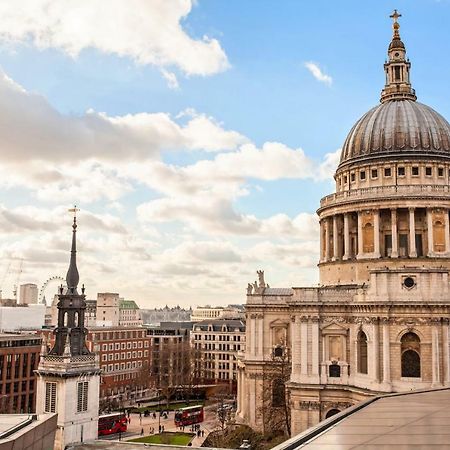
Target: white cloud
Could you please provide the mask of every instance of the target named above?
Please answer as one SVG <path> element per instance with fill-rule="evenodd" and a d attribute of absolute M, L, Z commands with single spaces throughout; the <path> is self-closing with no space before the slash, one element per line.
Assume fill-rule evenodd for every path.
<path fill-rule="evenodd" d="M 175 73 L 169 71 L 165 69 L 161 69 L 161 73 L 167 82 L 168 87 L 175 90 L 179 89 L 179 85 L 178 80 Z"/>
<path fill-rule="evenodd" d="M 304 65 L 317 80 L 329 86 L 331 86 L 331 85 L 333 81 L 332 77 L 329 75 L 324 73 L 317 63 L 313 62 L 309 61 L 311 62 L 305 62 Z"/>
<path fill-rule="evenodd" d="M 180 23 L 190 14 L 194 2 L 190 0 L 109 0 L 106 5 L 104 0 L 17 0 L 0 2 L 0 39 L 9 42 L 31 42 L 40 49 L 57 48 L 75 58 L 83 49 L 94 48 L 105 53 L 133 59 L 137 64 L 149 64 L 164 68 L 175 66 L 188 75 L 211 75 L 227 69 L 229 64 L 225 53 L 216 39 L 205 36 L 201 39 L 190 38 Z"/>

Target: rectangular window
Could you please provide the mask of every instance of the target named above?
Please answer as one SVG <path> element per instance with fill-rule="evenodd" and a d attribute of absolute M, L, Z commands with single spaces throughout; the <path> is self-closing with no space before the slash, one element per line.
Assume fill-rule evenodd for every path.
<path fill-rule="evenodd" d="M 415 166 L 413 166 L 412 169 L 412 176 L 419 176 L 419 167 Z"/>
<path fill-rule="evenodd" d="M 360 174 L 360 180 L 365 180 L 366 178 L 366 173 L 365 171 L 361 171 Z"/>
<path fill-rule="evenodd" d="M 44 409 L 46 413 L 55 413 L 56 411 L 56 390 L 57 384 L 54 382 L 46 382 L 45 387 L 46 388 L 45 393 L 46 391 L 45 400 L 45 407 Z"/>
<path fill-rule="evenodd" d="M 346 185 L 348 180 L 347 177 L 348 176 L 344 176 L 344 182 Z"/>
<path fill-rule="evenodd" d="M 426 167 L 425 171 L 425 175 L 428 176 L 432 176 L 432 167 Z"/>
<path fill-rule="evenodd" d="M 378 170 L 376 169 L 372 169 L 371 174 L 372 179 L 377 179 L 378 175 Z"/>
<path fill-rule="evenodd" d="M 440 167 L 438 169 L 438 175 L 439 177 L 443 177 L 444 175 L 444 169 Z"/>
<path fill-rule="evenodd" d="M 402 167 L 398 167 L 398 176 L 405 176 L 405 167 L 401 166 Z"/>
<path fill-rule="evenodd" d="M 384 176 L 387 177 L 391 177 L 391 169 L 390 167 L 386 167 L 384 170 Z"/>
<path fill-rule="evenodd" d="M 77 412 L 83 412 L 87 411 L 88 407 L 88 384 L 87 380 L 82 382 L 78 382 L 77 385 Z"/>
<path fill-rule="evenodd" d="M 355 182 L 355 173 L 351 173 L 351 182 Z"/>

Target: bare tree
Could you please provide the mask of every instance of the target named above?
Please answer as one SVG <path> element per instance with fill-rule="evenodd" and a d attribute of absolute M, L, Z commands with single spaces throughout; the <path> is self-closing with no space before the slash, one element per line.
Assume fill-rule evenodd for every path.
<path fill-rule="evenodd" d="M 291 372 L 291 361 L 289 348 L 284 345 L 279 345 L 273 349 L 270 363 L 265 366 L 263 373 L 262 405 L 260 411 L 263 421 L 264 433 L 271 432 L 282 432 L 289 436 L 291 432 L 290 397 L 289 392 L 286 386 L 290 378 Z"/>

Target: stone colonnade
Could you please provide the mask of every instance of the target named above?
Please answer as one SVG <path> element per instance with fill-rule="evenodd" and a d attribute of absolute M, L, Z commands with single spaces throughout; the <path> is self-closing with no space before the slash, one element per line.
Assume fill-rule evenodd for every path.
<path fill-rule="evenodd" d="M 342 213 L 320 219 L 321 254 L 320 262 L 367 258 L 379 258 L 383 255 L 391 258 L 424 256 L 424 251 L 422 247 L 425 237 L 422 232 L 426 230 L 427 256 L 448 256 L 450 252 L 450 239 L 449 210 L 442 208 L 426 208 L 426 223 L 420 230 L 417 225 L 417 210 L 423 211 L 425 208 L 408 207 L 410 208 L 373 209 Z M 380 222 L 380 212 L 389 214 L 390 229 L 381 233 Z M 406 211 L 407 234 L 401 234 L 399 230 L 399 210 L 405 219 Z M 390 239 L 382 243 L 382 237 Z M 400 238 L 406 238 L 400 243 Z M 418 242 L 421 248 L 417 248 Z"/>

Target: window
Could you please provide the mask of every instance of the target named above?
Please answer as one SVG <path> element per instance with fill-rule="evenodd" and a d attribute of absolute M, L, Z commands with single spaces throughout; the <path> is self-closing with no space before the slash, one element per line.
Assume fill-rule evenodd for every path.
<path fill-rule="evenodd" d="M 444 175 L 444 169 L 441 167 L 439 167 L 438 170 L 438 177 L 443 177 Z"/>
<path fill-rule="evenodd" d="M 371 174 L 372 179 L 377 179 L 378 175 L 378 170 L 376 169 L 372 169 Z"/>
<path fill-rule="evenodd" d="M 278 346 L 274 348 L 273 352 L 273 356 L 276 357 L 283 357 L 283 348 L 280 346 Z"/>
<path fill-rule="evenodd" d="M 421 374 L 420 351 L 420 339 L 415 333 L 411 332 L 407 332 L 401 339 L 401 377 L 411 377 L 420 378 Z"/>
<path fill-rule="evenodd" d="M 390 167 L 386 167 L 385 169 L 384 167 L 384 176 L 387 177 L 391 177 L 391 169 Z"/>
<path fill-rule="evenodd" d="M 405 167 L 401 166 L 400 168 L 399 166 L 397 170 L 398 176 L 405 176 Z"/>
<path fill-rule="evenodd" d="M 348 180 L 347 176 L 344 176 L 344 184 L 347 184 Z"/>
<path fill-rule="evenodd" d="M 412 176 L 419 176 L 419 167 L 417 166 L 413 166 L 412 169 Z"/>
<path fill-rule="evenodd" d="M 329 377 L 337 377 L 337 378 L 341 376 L 341 369 L 339 365 L 337 364 L 331 364 L 329 367 Z"/>
<path fill-rule="evenodd" d="M 272 406 L 275 407 L 281 407 L 285 405 L 285 385 L 282 379 L 278 378 L 273 381 L 272 388 Z"/>
<path fill-rule="evenodd" d="M 355 182 L 355 173 L 351 173 L 351 182 Z"/>
<path fill-rule="evenodd" d="M 368 374 L 368 353 L 367 338 L 366 334 L 361 330 L 358 334 L 357 358 L 357 368 L 359 373 Z"/>
<path fill-rule="evenodd" d="M 333 416 L 334 415 L 340 413 L 340 410 L 336 409 L 332 409 L 327 412 L 325 417 L 326 419 Z"/>
<path fill-rule="evenodd" d="M 45 407 L 44 409 L 46 413 L 55 413 L 56 411 L 56 390 L 57 384 L 54 382 L 46 382 L 45 386 L 46 390 L 45 401 Z"/>
<path fill-rule="evenodd" d="M 77 412 L 83 412 L 87 411 L 88 407 L 88 384 L 87 380 L 82 382 L 78 382 L 77 385 Z"/>
<path fill-rule="evenodd" d="M 107 344 L 103 344 L 102 346 L 102 350 L 105 351 L 109 350 L 108 349 L 108 345 Z"/>
<path fill-rule="evenodd" d="M 365 171 L 361 171 L 360 174 L 360 180 L 365 180 L 366 178 L 366 173 Z"/>
<path fill-rule="evenodd" d="M 425 170 L 425 175 L 428 176 L 432 176 L 432 167 L 426 167 Z"/>

